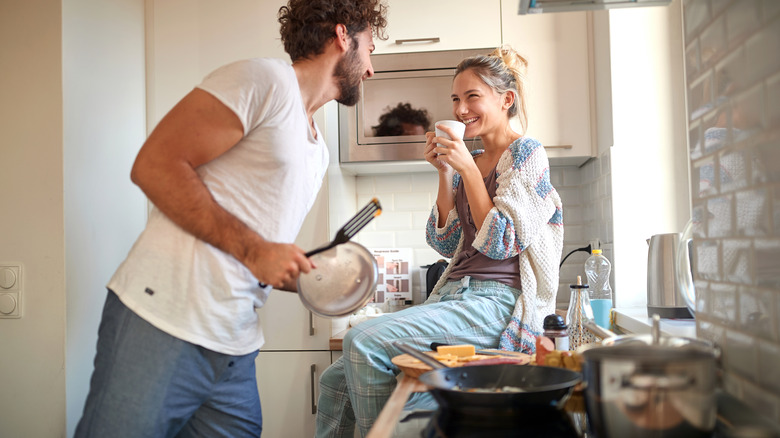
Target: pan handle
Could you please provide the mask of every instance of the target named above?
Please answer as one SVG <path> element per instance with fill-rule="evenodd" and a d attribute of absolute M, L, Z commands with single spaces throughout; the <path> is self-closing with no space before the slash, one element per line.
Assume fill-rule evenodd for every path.
<path fill-rule="evenodd" d="M 393 345 L 404 353 L 408 354 L 413 357 L 430 366 L 434 369 L 438 369 L 449 368 L 448 366 L 440 362 L 432 357 L 417 350 L 406 344 L 399 342 L 394 342 Z"/>

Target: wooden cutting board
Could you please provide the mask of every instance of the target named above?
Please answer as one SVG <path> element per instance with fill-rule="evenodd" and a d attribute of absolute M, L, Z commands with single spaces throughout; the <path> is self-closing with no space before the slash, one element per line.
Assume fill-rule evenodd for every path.
<path fill-rule="evenodd" d="M 397 366 L 403 371 L 405 375 L 416 378 L 422 374 L 432 370 L 430 366 L 407 354 L 402 354 L 392 358 L 391 362 Z M 476 365 L 476 362 L 485 360 L 499 358 L 503 356 L 491 355 L 476 354 L 468 357 L 449 360 L 439 360 L 449 367 L 457 367 L 471 365 Z M 519 359 L 518 365 L 523 365 L 531 362 L 531 356 L 527 354 L 514 352 L 500 352 L 505 353 L 511 353 L 504 356 Z M 436 356 L 436 352 L 424 352 L 432 357 Z"/>

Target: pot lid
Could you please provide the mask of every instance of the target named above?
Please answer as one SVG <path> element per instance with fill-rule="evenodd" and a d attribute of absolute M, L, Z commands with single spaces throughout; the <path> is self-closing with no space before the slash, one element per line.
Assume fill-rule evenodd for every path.
<path fill-rule="evenodd" d="M 616 359 L 639 360 L 651 362 L 710 359 L 718 358 L 720 350 L 711 342 L 705 340 L 681 337 L 661 336 L 655 342 L 651 335 L 626 335 L 605 339 L 599 344 L 590 344 L 583 347 L 580 352 L 587 359 L 595 360 L 610 359 Z"/>
<path fill-rule="evenodd" d="M 317 268 L 300 275 L 297 282 L 299 296 L 304 306 L 316 314 L 326 317 L 337 317 L 348 316 L 363 307 L 373 298 L 376 287 L 378 275 L 377 263 L 373 255 L 363 246 L 355 242 L 350 241 L 311 256 L 311 259 Z"/>

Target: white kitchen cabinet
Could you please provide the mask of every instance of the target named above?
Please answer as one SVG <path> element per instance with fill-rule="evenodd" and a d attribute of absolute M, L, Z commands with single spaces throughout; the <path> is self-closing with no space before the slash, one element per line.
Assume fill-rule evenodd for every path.
<path fill-rule="evenodd" d="M 316 406 L 319 394 L 318 384 L 320 375 L 331 364 L 330 351 L 275 352 L 261 351 L 256 361 L 256 372 L 263 413 L 263 436 L 278 438 L 291 438 L 310 437 L 314 435 L 316 416 Z"/>
<path fill-rule="evenodd" d="M 231 0 L 227 2 L 217 2 L 209 0 L 149 0 L 147 4 L 147 119 L 150 131 L 170 109 L 209 73 L 218 67 L 234 61 L 256 57 L 274 57 L 290 60 L 284 51 L 279 34 L 279 24 L 276 17 L 280 7 L 286 4 L 286 0 Z"/>
<path fill-rule="evenodd" d="M 375 40 L 376 49 L 374 53 L 398 53 L 498 47 L 501 41 L 501 0 L 483 0 L 479 2 L 468 0 L 390 0 L 388 8 L 388 25 L 386 29 L 387 40 Z"/>
<path fill-rule="evenodd" d="M 576 12 L 526 15 L 517 15 L 517 2 L 503 1 L 502 38 L 504 44 L 509 44 L 528 60 L 528 69 L 526 93 L 528 120 L 527 135 L 540 141 L 544 146 L 552 162 L 564 165 L 579 165 L 595 154 L 592 125 L 592 42 L 588 12 Z"/>
<path fill-rule="evenodd" d="M 285 351 L 298 350 L 330 350 L 328 345 L 331 334 L 331 320 L 314 315 L 303 306 L 297 294 L 288 292 L 273 290 L 270 295 L 264 307 L 258 310 L 265 338 L 265 343 L 261 350 Z"/>

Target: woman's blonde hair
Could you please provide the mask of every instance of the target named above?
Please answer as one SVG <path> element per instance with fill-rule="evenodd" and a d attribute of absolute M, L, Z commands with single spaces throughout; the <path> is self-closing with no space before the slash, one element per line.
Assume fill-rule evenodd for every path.
<path fill-rule="evenodd" d="M 460 62 L 456 69 L 455 76 L 467 70 L 472 70 L 487 85 L 496 92 L 500 94 L 511 92 L 515 95 L 514 102 L 508 110 L 509 118 L 518 116 L 523 132 L 527 129 L 528 119 L 526 111 L 525 92 L 525 82 L 528 64 L 526 59 L 509 46 L 505 45 L 493 50 L 489 55 L 479 55 L 467 58 Z"/>

